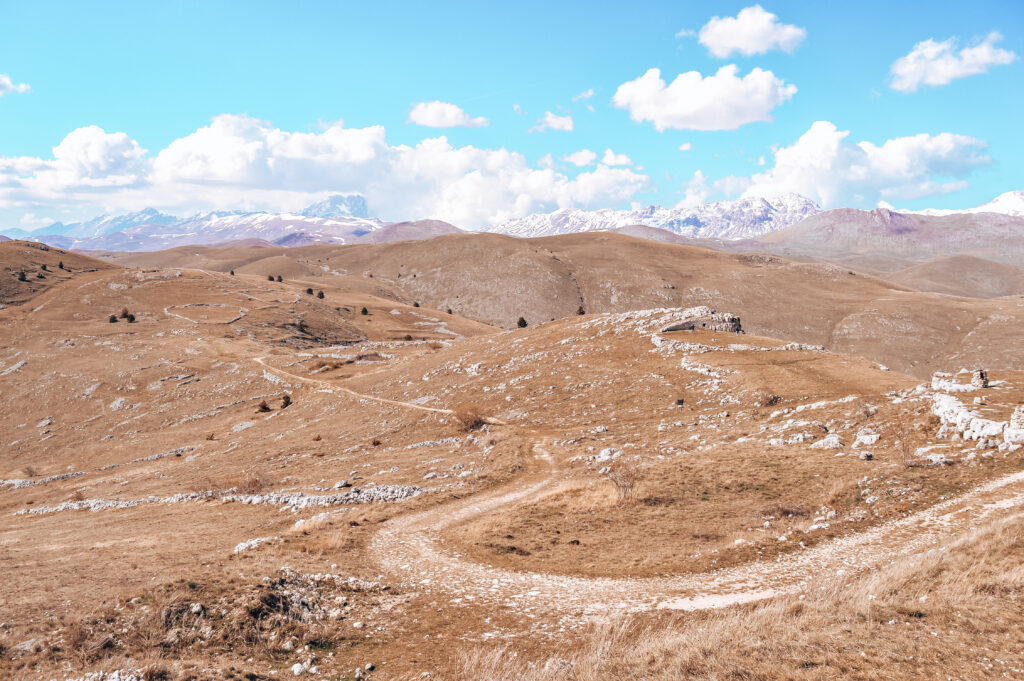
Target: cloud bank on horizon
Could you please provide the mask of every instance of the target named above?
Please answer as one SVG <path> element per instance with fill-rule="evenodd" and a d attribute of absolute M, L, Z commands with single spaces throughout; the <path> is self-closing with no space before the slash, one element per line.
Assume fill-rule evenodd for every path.
<path fill-rule="evenodd" d="M 685 206 L 716 199 L 798 193 L 826 207 L 870 207 L 946 196 L 970 188 L 973 180 L 1022 150 L 957 130 L 935 129 L 926 116 L 916 118 L 927 131 L 907 129 L 913 113 L 886 135 L 885 117 L 877 115 L 858 126 L 844 123 L 851 116 L 816 99 L 823 84 L 806 78 L 816 64 L 799 61 L 814 46 L 816 28 L 754 4 L 730 16 L 710 16 L 699 29 L 676 32 L 677 54 L 667 51 L 661 59 L 693 66 L 688 68 L 649 65 L 620 82 L 599 81 L 604 70 L 594 71 L 588 88 L 557 88 L 562 94 L 521 106 L 518 90 L 455 101 L 429 97 L 404 105 L 399 121 L 350 127 L 339 121 L 321 125 L 319 130 L 289 129 L 254 115 L 223 112 L 151 149 L 129 132 L 84 120 L 41 153 L 11 154 L 0 141 L 0 226 L 30 229 L 57 220 L 152 207 L 175 212 L 221 209 L 277 210 L 301 207 L 334 192 L 363 194 L 372 213 L 388 219 L 439 218 L 467 228 L 482 228 L 531 213 L 573 207 L 594 209 L 646 202 Z M 1019 68 L 1017 56 L 998 31 L 989 31 L 981 38 L 923 39 L 912 44 L 890 44 L 888 72 L 871 76 L 875 85 L 862 96 L 867 108 L 886 85 L 906 101 L 1000 67 Z M 29 102 L 53 85 L 28 73 L 36 88 L 30 88 L 7 63 L 0 62 L 0 97 L 21 93 L 17 104 L 30 116 Z M 693 57 L 692 36 L 706 54 Z M 359 102 L 349 106 L 376 110 L 379 105 Z M 445 132 L 421 137 L 423 127 Z M 1013 187 L 993 184 L 991 195 Z M 0 100 L 0 116 L 10 100 Z M 500 112 L 491 100 L 504 102 Z"/>

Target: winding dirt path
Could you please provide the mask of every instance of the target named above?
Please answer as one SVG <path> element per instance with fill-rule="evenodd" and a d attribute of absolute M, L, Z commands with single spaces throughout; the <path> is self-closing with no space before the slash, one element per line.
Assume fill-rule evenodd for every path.
<path fill-rule="evenodd" d="M 374 401 L 379 403 L 423 411 L 451 415 L 455 411 L 451 409 L 432 407 L 360 393 L 348 388 L 331 382 L 298 375 L 269 365 L 265 362 L 266 355 L 253 360 L 268 371 L 280 376 L 286 376 L 292 380 L 318 386 L 330 393 L 341 392 L 358 399 Z M 505 421 L 491 417 L 484 417 L 485 422 L 494 425 L 508 425 Z"/>
<path fill-rule="evenodd" d="M 547 464 L 547 475 L 530 474 L 504 488 L 430 510 L 393 519 L 375 535 L 371 549 L 385 571 L 409 586 L 444 592 L 456 602 L 469 601 L 530 613 L 561 616 L 557 622 L 536 621 L 539 628 L 553 632 L 575 618 L 609 611 L 632 612 L 657 609 L 694 610 L 717 608 L 799 591 L 819 574 L 838 574 L 879 567 L 898 557 L 932 549 L 990 517 L 1011 515 L 1024 506 L 1024 471 L 988 482 L 959 497 L 941 503 L 903 519 L 891 521 L 875 528 L 765 561 L 709 572 L 660 578 L 587 578 L 505 570 L 464 560 L 456 551 L 445 548 L 439 532 L 473 518 L 529 499 L 551 486 L 556 469 L 545 440 L 534 445 L 534 459 Z"/>
<path fill-rule="evenodd" d="M 471 602 L 492 607 L 507 608 L 533 618 L 535 632 L 555 634 L 585 617 L 611 611 L 635 612 L 659 609 L 699 610 L 725 607 L 803 590 L 815 576 L 861 571 L 882 566 L 896 558 L 936 548 L 988 519 L 1020 513 L 1024 503 L 1024 470 L 987 482 L 958 497 L 940 503 L 905 518 L 890 521 L 867 530 L 767 560 L 715 571 L 654 578 L 590 578 L 508 570 L 472 562 L 446 546 L 440 532 L 471 519 L 534 498 L 557 485 L 559 469 L 551 450 L 553 438 L 537 436 L 526 472 L 507 485 L 435 508 L 392 519 L 373 537 L 370 550 L 385 572 L 408 587 L 443 593 L 454 603 Z M 341 386 L 270 367 L 261 356 L 253 360 L 275 374 L 361 399 L 417 410 L 450 414 L 450 410 L 362 394 Z"/>

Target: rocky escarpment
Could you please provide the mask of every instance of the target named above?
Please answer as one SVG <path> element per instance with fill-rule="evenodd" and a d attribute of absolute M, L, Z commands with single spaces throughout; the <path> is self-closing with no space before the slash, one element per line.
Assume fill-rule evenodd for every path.
<path fill-rule="evenodd" d="M 740 317 L 727 313 L 718 313 L 706 306 L 702 306 L 687 309 L 683 313 L 683 318 L 662 329 L 662 332 L 703 330 L 737 333 L 742 332 Z"/>

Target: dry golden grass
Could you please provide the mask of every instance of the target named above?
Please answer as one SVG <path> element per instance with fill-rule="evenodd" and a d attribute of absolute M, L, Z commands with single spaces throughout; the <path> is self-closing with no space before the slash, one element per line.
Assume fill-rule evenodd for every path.
<path fill-rule="evenodd" d="M 240 494 L 258 494 L 271 488 L 274 484 L 274 479 L 262 473 L 249 471 L 241 471 L 240 474 L 215 478 L 209 477 L 203 478 L 196 486 L 196 491 L 203 492 L 222 492 L 228 490 L 233 490 Z"/>
<path fill-rule="evenodd" d="M 1020 515 L 989 525 L 946 549 L 904 558 L 881 570 L 854 579 L 832 575 L 808 586 L 804 592 L 749 606 L 663 618 L 647 617 L 601 621 L 586 632 L 583 642 L 545 650 L 543 658 L 508 646 L 474 648 L 456 655 L 451 679 L 463 681 L 605 681 L 641 679 L 646 681 L 800 679 L 1004 678 L 1024 666 L 1024 611 L 1017 603 L 1024 594 L 1024 516 Z"/>

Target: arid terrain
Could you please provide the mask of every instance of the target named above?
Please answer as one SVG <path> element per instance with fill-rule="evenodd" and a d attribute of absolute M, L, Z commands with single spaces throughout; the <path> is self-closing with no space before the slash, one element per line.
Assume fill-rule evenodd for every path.
<path fill-rule="evenodd" d="M 287 248 L 248 244 L 188 246 L 150 253 L 74 253 L 21 240 L 0 243 L 0 565 L 4 577 L 0 677 L 15 679 L 444 679 L 459 680 L 1012 678 L 1024 676 L 1024 407 L 1024 303 L 1018 267 L 970 257 L 938 258 L 890 271 L 756 253 L 730 253 L 597 231 L 525 240 L 494 234 L 445 234 L 428 240 Z"/>

